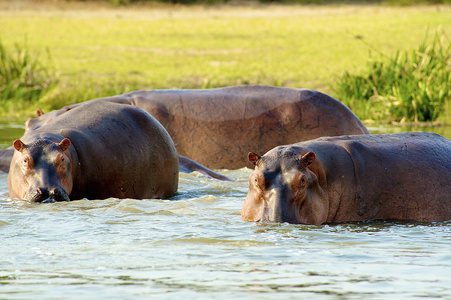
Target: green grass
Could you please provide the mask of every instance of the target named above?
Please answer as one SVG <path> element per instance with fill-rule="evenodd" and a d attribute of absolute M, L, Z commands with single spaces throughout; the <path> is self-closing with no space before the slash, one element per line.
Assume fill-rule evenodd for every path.
<path fill-rule="evenodd" d="M 433 4 L 447 4 L 451 3 L 451 0 L 365 0 L 367 1 L 357 0 L 241 0 L 240 3 L 252 2 L 255 3 L 262 3 L 299 4 L 305 5 L 312 4 L 327 5 L 345 3 L 349 4 L 352 3 L 357 4 L 355 3 L 377 4 L 400 5 L 404 5 Z M 233 0 L 97 0 L 100 1 L 107 2 L 114 5 L 126 5 L 134 3 L 143 2 L 156 2 L 178 4 L 222 4 L 229 3 Z M 80 1 L 85 1 L 83 0 L 77 0 Z"/>
<path fill-rule="evenodd" d="M 421 122 L 434 121 L 443 114 L 451 98 L 451 42 L 440 30 L 431 38 L 427 36 L 423 42 L 416 49 L 408 51 L 398 51 L 391 57 L 380 57 L 369 62 L 365 71 L 360 74 L 351 74 L 347 72 L 341 77 L 334 91 L 337 97 L 363 119 L 371 119 L 380 121 L 413 122 Z"/>
<path fill-rule="evenodd" d="M 441 27 L 448 37 L 451 32 L 451 6 L 390 7 L 373 5 L 365 6 L 303 6 L 253 5 L 244 7 L 222 6 L 205 7 L 201 6 L 168 6 L 140 5 L 123 7 L 102 5 L 89 2 L 76 3 L 70 2 L 44 7 L 27 3 L 26 8 L 15 10 L 4 10 L 0 4 L 0 37 L 5 48 L 10 50 L 26 36 L 29 51 L 39 56 L 41 64 L 54 68 L 59 82 L 38 100 L 28 99 L 0 108 L 0 116 L 5 117 L 29 116 L 39 106 L 46 110 L 57 108 L 63 105 L 140 89 L 183 88 L 207 88 L 243 84 L 264 84 L 289 87 L 316 89 L 334 96 L 332 88 L 344 72 L 362 72 L 375 49 L 389 57 L 398 51 L 409 51 L 417 48 L 422 41 L 427 28 Z M 51 54 L 51 60 L 44 54 L 47 48 Z"/>
<path fill-rule="evenodd" d="M 9 110 L 14 109 L 13 104 L 21 103 L 25 105 L 40 100 L 52 86 L 56 85 L 56 78 L 48 68 L 40 64 L 37 56 L 31 54 L 25 40 L 24 44 L 16 44 L 13 51 L 7 51 L 0 40 L 0 103 L 4 109 L 9 107 Z"/>

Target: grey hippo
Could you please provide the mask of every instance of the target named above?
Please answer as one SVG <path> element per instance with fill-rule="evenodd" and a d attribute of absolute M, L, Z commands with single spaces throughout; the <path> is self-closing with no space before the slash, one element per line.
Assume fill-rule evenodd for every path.
<path fill-rule="evenodd" d="M 426 222 L 451 220 L 451 141 L 437 134 L 422 132 L 393 134 L 327 137 L 274 148 L 262 156 L 251 152 L 248 156 L 249 160 L 255 167 L 249 178 L 249 190 L 241 211 L 243 220 L 265 222 L 283 222 L 309 224 L 318 224 L 354 221 L 387 219 Z"/>
<path fill-rule="evenodd" d="M 177 191 L 179 169 L 178 156 L 172 140 L 162 125 L 149 114 L 140 108 L 114 103 L 97 101 L 71 109 L 62 116 L 55 117 L 52 122 L 35 130 L 26 132 L 24 136 L 14 142 L 14 152 L 8 176 L 9 197 L 22 199 L 32 202 L 44 202 L 65 201 L 81 199 L 103 199 L 111 197 L 141 199 L 170 197 Z"/>

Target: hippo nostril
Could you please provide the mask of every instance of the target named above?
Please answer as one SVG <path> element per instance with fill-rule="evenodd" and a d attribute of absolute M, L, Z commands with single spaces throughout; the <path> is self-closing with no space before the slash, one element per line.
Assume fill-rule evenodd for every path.
<path fill-rule="evenodd" d="M 57 188 L 55 188 L 50 191 L 50 193 L 49 198 L 53 200 L 53 202 L 58 201 L 70 201 L 69 197 L 67 195 L 64 190 L 61 191 Z"/>
<path fill-rule="evenodd" d="M 49 196 L 49 194 L 47 190 L 46 189 L 38 188 L 33 192 L 32 192 L 27 195 L 25 200 L 29 201 L 30 202 L 42 202 L 46 200 Z"/>
<path fill-rule="evenodd" d="M 50 203 L 62 201 L 70 201 L 69 197 L 68 196 L 64 190 L 60 190 L 59 188 L 54 188 L 49 191 L 47 189 L 43 188 L 37 188 L 37 189 L 33 191 L 26 195 L 25 200 L 31 202 Z"/>

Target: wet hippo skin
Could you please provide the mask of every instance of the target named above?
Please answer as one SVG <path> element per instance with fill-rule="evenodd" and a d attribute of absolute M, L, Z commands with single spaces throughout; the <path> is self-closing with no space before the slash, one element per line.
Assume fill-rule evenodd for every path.
<path fill-rule="evenodd" d="M 249 178 L 249 191 L 242 207 L 242 219 L 249 221 L 272 222 L 284 222 L 310 224 L 385 219 L 427 222 L 451 220 L 451 141 L 437 134 L 420 132 L 394 134 L 329 137 L 274 148 L 261 157 L 254 153 L 249 153 L 248 158 L 256 167 Z"/>
<path fill-rule="evenodd" d="M 26 133 L 22 138 L 14 142 L 14 152 L 8 176 L 8 187 L 11 198 L 18 198 L 34 202 L 42 202 L 65 201 L 85 198 L 90 199 L 104 199 L 109 197 L 142 199 L 170 197 L 177 191 L 178 181 L 178 155 L 169 135 L 159 122 L 146 112 L 136 107 L 107 102 L 91 102 L 73 109 L 55 118 L 49 123 Z"/>
<path fill-rule="evenodd" d="M 12 157 L 14 153 L 14 149 L 15 148 L 11 147 L 7 149 L 0 149 L 0 171 L 2 171 L 8 173 L 9 171 L 10 166 Z"/>

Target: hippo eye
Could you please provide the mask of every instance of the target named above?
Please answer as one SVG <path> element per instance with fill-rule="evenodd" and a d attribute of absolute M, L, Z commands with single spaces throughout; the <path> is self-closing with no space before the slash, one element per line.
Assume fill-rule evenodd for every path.
<path fill-rule="evenodd" d="M 307 180 L 306 176 L 301 173 L 297 173 L 294 177 L 293 179 L 293 183 L 295 187 L 296 188 L 300 188 L 302 189 L 306 187 L 307 185 Z"/>
<path fill-rule="evenodd" d="M 258 178 L 254 178 L 254 183 L 257 187 L 258 185 Z"/>
<path fill-rule="evenodd" d="M 263 188 L 264 188 L 265 183 L 264 176 L 263 178 L 262 174 L 256 174 L 253 176 L 253 180 L 254 186 L 260 190 Z"/>
<path fill-rule="evenodd" d="M 31 166 L 31 162 L 29 157 L 24 157 L 22 161 L 22 167 L 25 169 L 29 169 L 31 168 L 30 164 Z"/>

